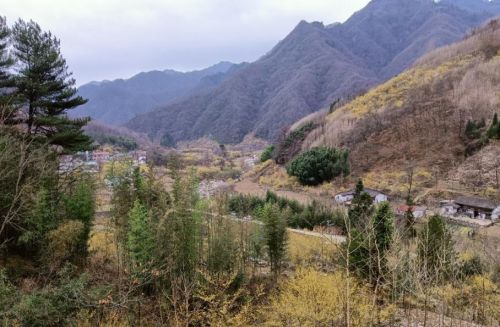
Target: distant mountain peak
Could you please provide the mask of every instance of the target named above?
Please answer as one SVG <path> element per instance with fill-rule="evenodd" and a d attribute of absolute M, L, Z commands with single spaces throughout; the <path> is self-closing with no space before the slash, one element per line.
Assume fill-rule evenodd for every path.
<path fill-rule="evenodd" d="M 157 138 L 167 133 L 177 141 L 197 138 L 211 134 L 219 141 L 225 143 L 237 143 L 250 133 L 271 140 L 275 139 L 281 132 L 282 128 L 315 111 L 328 106 L 339 98 L 354 95 L 390 78 L 410 66 L 420 56 L 430 50 L 459 40 L 472 28 L 478 26 L 487 18 L 496 14 L 493 5 L 477 0 L 442 0 L 438 6 L 433 0 L 373 0 L 366 7 L 352 15 L 345 23 L 326 26 L 322 23 L 302 21 L 281 41 L 270 51 L 254 63 L 249 64 L 208 91 L 195 94 L 175 103 L 163 106 L 154 111 L 135 118 L 126 125 L 141 132 L 148 132 Z"/>

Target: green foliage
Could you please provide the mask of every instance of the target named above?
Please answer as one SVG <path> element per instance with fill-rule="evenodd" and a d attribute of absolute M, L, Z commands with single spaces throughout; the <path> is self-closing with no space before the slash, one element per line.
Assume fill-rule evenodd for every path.
<path fill-rule="evenodd" d="M 330 181 L 339 176 L 348 176 L 350 172 L 348 157 L 348 152 L 345 150 L 339 150 L 322 147 L 317 147 L 301 154 L 294 159 L 287 168 L 287 171 L 289 175 L 297 177 L 302 184 L 307 185 L 317 185 L 326 181 Z"/>
<path fill-rule="evenodd" d="M 26 227 L 19 239 L 20 243 L 24 245 L 32 251 L 38 252 L 43 247 L 45 240 L 45 236 L 48 232 L 57 228 L 60 217 L 57 211 L 58 208 L 56 195 L 54 191 L 47 188 L 41 188 L 36 195 L 36 199 L 34 207 L 30 215 L 26 217 L 24 223 Z"/>
<path fill-rule="evenodd" d="M 495 113 L 491 124 L 487 132 L 487 134 L 488 138 L 493 139 L 500 139 L 500 126 L 497 113 Z"/>
<path fill-rule="evenodd" d="M 108 144 L 114 146 L 116 146 L 128 151 L 136 150 L 139 146 L 135 140 L 134 139 L 122 136 L 116 136 L 108 134 L 104 134 L 100 133 L 102 134 L 93 134 L 92 136 L 93 140 L 101 145 Z"/>
<path fill-rule="evenodd" d="M 463 277 L 468 277 L 476 275 L 480 275 L 483 273 L 485 269 L 482 262 L 480 257 L 478 255 L 474 255 L 469 259 L 463 261 L 460 267 L 460 272 Z"/>
<path fill-rule="evenodd" d="M 13 54 L 17 61 L 15 78 L 16 98 L 20 107 L 26 108 L 27 118 L 20 123 L 25 123 L 27 127 L 27 133 L 44 142 L 61 147 L 68 152 L 90 149 L 92 142 L 90 138 L 83 133 L 82 127 L 88 123 L 89 119 L 70 119 L 66 112 L 87 102 L 84 98 L 77 96 L 74 79 L 72 79 L 65 60 L 60 53 L 60 41 L 49 32 L 44 32 L 37 23 L 31 21 L 27 22 L 20 20 L 15 23 L 12 32 Z"/>
<path fill-rule="evenodd" d="M 197 190 L 197 182 L 194 176 L 187 178 L 182 178 L 174 173 L 174 184 L 172 192 L 172 209 L 163 223 L 159 231 L 159 254 L 161 259 L 168 265 L 169 269 L 168 273 L 170 280 L 177 280 L 181 277 L 184 282 L 192 281 L 195 277 L 201 256 L 200 252 L 202 239 L 201 237 L 202 211 L 200 207 L 199 198 Z"/>
<path fill-rule="evenodd" d="M 387 270 L 387 259 L 386 255 L 393 243 L 394 229 L 394 214 L 388 202 L 383 202 L 378 206 L 374 215 L 372 225 L 374 238 L 371 249 L 372 268 L 371 270 L 372 274 L 371 279 L 374 282 L 382 278 Z"/>
<path fill-rule="evenodd" d="M 167 132 L 161 137 L 160 141 L 160 145 L 166 147 L 175 147 L 175 142 L 172 136 Z"/>
<path fill-rule="evenodd" d="M 443 218 L 437 215 L 431 217 L 419 234 L 418 251 L 418 261 L 424 275 L 425 282 L 429 283 L 445 281 L 451 274 L 455 258 L 455 254 L 453 248 L 453 241 L 450 233 Z"/>
<path fill-rule="evenodd" d="M 266 147 L 264 151 L 262 153 L 260 159 L 261 162 L 265 162 L 273 158 L 274 146 L 275 145 L 271 145 L 267 147 Z"/>
<path fill-rule="evenodd" d="M 236 243 L 235 236 L 231 225 L 231 221 L 224 217 L 225 213 L 225 203 L 218 203 L 219 207 L 219 211 L 215 217 L 211 216 L 207 217 L 207 255 L 206 264 L 209 272 L 215 275 L 232 274 L 237 266 L 238 262 L 238 247 Z"/>
<path fill-rule="evenodd" d="M 79 181 L 76 184 L 70 194 L 64 195 L 65 211 L 66 219 L 80 221 L 83 225 L 83 231 L 77 249 L 82 255 L 86 255 L 88 242 L 90 237 L 90 231 L 92 226 L 95 213 L 95 200 L 94 196 L 95 190 L 95 186 L 92 180 L 88 177 L 86 178 L 81 176 Z"/>
<path fill-rule="evenodd" d="M 73 269 L 67 266 L 59 271 L 58 279 L 55 284 L 25 293 L 17 292 L 9 282 L 5 275 L 0 272 L 0 304 L 6 303 L 6 306 L 0 305 L 0 325 L 5 326 L 38 326 L 42 327 L 49 326 L 63 326 L 74 325 L 76 315 L 81 308 L 96 302 L 88 289 L 88 284 L 84 275 L 75 279 L 71 277 Z"/>
<path fill-rule="evenodd" d="M 82 251 L 87 251 L 86 243 L 82 245 L 82 240 L 85 240 L 85 228 L 83 222 L 75 220 L 69 220 L 59 224 L 57 228 L 46 234 L 46 244 L 43 252 L 43 263 L 52 271 L 60 269 L 65 262 L 72 260 L 79 259 L 79 255 L 82 255 Z"/>
<path fill-rule="evenodd" d="M 366 238 L 364 234 L 360 231 L 353 227 L 348 235 L 347 242 L 343 246 L 344 250 L 342 251 L 346 253 L 346 259 L 348 259 L 348 264 L 346 261 L 344 264 L 348 265 L 349 270 L 354 272 L 357 275 L 362 278 L 368 278 L 370 273 L 370 249 Z"/>
<path fill-rule="evenodd" d="M 480 138 L 481 134 L 480 128 L 476 122 L 474 121 L 468 120 L 466 125 L 465 134 L 466 135 L 468 139 L 472 140 Z"/>
<path fill-rule="evenodd" d="M 348 212 L 349 223 L 356 228 L 361 229 L 369 223 L 374 210 L 373 205 L 373 200 L 371 196 L 366 192 L 364 192 L 364 186 L 362 180 L 359 180 L 357 183 L 353 200 Z"/>
<path fill-rule="evenodd" d="M 127 237 L 127 248 L 134 267 L 134 271 L 139 272 L 143 272 L 151 267 L 155 252 L 155 240 L 147 210 L 138 199 L 136 199 L 132 208 L 129 213 L 129 229 Z"/>
<path fill-rule="evenodd" d="M 0 92 L 0 106 L 9 103 L 12 99 L 10 92 L 4 92 L 6 88 L 10 88 L 14 85 L 12 76 L 10 70 L 14 62 L 13 58 L 9 55 L 8 48 L 9 44 L 10 30 L 7 25 L 5 18 L 0 16 L 0 90 L 3 92 Z M 4 119 L 9 117 L 11 115 L 8 111 L 9 107 L 2 107 L 0 110 L 1 115 Z"/>
<path fill-rule="evenodd" d="M 467 157 L 475 153 L 488 144 L 490 139 L 500 139 L 500 124 L 498 120 L 498 116 L 495 112 L 490 127 L 486 131 L 486 133 L 483 133 L 486 123 L 484 119 L 479 122 L 469 120 L 466 125 L 465 134 L 468 139 L 472 141 L 466 145 L 465 154 Z"/>
<path fill-rule="evenodd" d="M 393 241 L 394 229 L 394 220 L 395 218 L 389 203 L 387 202 L 383 202 L 378 206 L 373 219 L 373 225 L 375 240 L 375 245 L 378 251 L 382 256 L 389 250 L 391 246 Z"/>
<path fill-rule="evenodd" d="M 317 126 L 314 122 L 309 122 L 285 135 L 281 141 L 279 141 L 276 147 L 273 152 L 276 163 L 280 164 L 284 164 L 289 161 L 299 153 L 301 149 L 302 143 L 309 133 L 314 130 Z"/>
<path fill-rule="evenodd" d="M 264 224 L 263 231 L 268 255 L 271 267 L 271 271 L 277 276 L 281 270 L 283 261 L 286 255 L 287 238 L 288 238 L 286 226 L 286 218 L 277 204 L 267 203 L 263 208 L 260 214 L 260 218 Z"/>
<path fill-rule="evenodd" d="M 269 203 L 278 205 L 281 212 L 286 213 L 286 219 L 288 226 L 292 228 L 307 229 L 311 230 L 318 226 L 334 226 L 343 229 L 344 225 L 343 218 L 343 213 L 337 210 L 332 210 L 322 205 L 316 201 L 306 205 L 302 205 L 297 201 L 277 196 L 274 192 L 268 191 L 265 198 L 240 194 L 232 196 L 228 202 L 228 207 L 229 211 L 234 213 L 241 217 L 250 215 L 260 220 L 260 213 L 265 205 Z"/>

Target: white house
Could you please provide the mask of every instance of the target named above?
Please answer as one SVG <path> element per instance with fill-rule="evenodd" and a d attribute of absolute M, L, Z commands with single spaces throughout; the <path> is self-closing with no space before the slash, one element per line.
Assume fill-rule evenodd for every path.
<path fill-rule="evenodd" d="M 427 207 L 423 206 L 409 206 L 405 204 L 403 204 L 398 207 L 396 211 L 397 214 L 402 216 L 406 214 L 410 209 L 413 214 L 413 216 L 416 220 L 425 217 L 427 214 Z"/>
<path fill-rule="evenodd" d="M 492 221 L 495 222 L 499 220 L 500 218 L 500 206 L 499 206 L 493 210 L 491 217 Z"/>
<path fill-rule="evenodd" d="M 350 205 L 350 204 L 354 197 L 355 191 L 356 190 L 351 190 L 353 191 L 343 192 L 338 194 L 334 197 L 336 202 L 340 204 Z M 368 188 L 365 188 L 363 192 L 365 192 L 369 194 L 372 198 L 373 199 L 373 203 L 376 204 L 386 201 L 388 201 L 388 196 L 385 194 L 376 190 Z"/>
<path fill-rule="evenodd" d="M 455 215 L 457 213 L 459 206 L 452 200 L 444 200 L 440 202 L 441 211 L 440 209 L 442 215 L 449 216 Z"/>

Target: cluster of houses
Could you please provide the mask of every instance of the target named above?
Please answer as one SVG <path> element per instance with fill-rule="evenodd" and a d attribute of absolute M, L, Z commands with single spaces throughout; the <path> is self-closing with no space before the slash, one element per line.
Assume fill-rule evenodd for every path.
<path fill-rule="evenodd" d="M 78 169 L 91 173 L 98 173 L 102 164 L 112 161 L 127 160 L 125 159 L 131 160 L 136 165 L 145 164 L 147 160 L 147 152 L 142 150 L 131 151 L 127 153 L 121 152 L 111 152 L 103 150 L 98 150 L 94 151 L 89 151 L 81 152 L 71 155 L 61 155 L 59 158 L 59 171 L 62 173 L 69 172 Z"/>
<path fill-rule="evenodd" d="M 477 197 L 459 197 L 454 200 L 445 200 L 440 202 L 439 214 L 459 222 L 461 221 L 494 223 L 500 219 L 500 204 L 494 202 L 488 199 Z M 427 216 L 427 207 L 423 206 L 410 206 L 403 204 L 395 208 L 396 215 L 402 216 L 411 210 L 414 217 L 417 219 Z M 337 204 L 350 206 L 354 197 L 355 191 L 354 190 L 337 194 L 334 198 Z M 390 199 L 388 195 L 373 189 L 365 188 L 364 191 L 372 197 L 374 205 Z"/>

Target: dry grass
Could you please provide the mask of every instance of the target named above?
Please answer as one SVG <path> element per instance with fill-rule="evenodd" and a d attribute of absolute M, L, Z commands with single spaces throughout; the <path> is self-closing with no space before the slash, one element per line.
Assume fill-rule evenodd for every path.
<path fill-rule="evenodd" d="M 421 60 L 414 67 L 339 108 L 325 118 L 325 122 L 309 134 L 303 144 L 303 150 L 316 146 L 345 147 L 350 150 L 353 176 L 367 178 L 369 186 L 399 194 L 405 191 L 407 181 L 405 177 L 408 166 L 424 172 L 416 186 L 417 191 L 423 191 L 434 184 L 433 179 L 440 181 L 457 180 L 456 174 L 452 176 L 451 171 L 464 176 L 457 167 L 464 159 L 466 145 L 463 134 L 467 120 L 486 120 L 487 125 L 500 106 L 500 54 L 487 51 L 500 45 L 500 24 L 491 25 L 469 37 L 463 42 L 435 51 Z M 497 159 L 492 157 L 491 164 L 478 172 L 490 179 L 482 184 L 482 193 L 495 197 L 492 167 L 500 164 Z M 458 178 L 465 187 L 470 187 L 471 183 L 462 183 L 467 178 Z M 478 183 L 477 175 L 471 181 Z M 479 171 L 466 167 L 469 172 Z"/>

